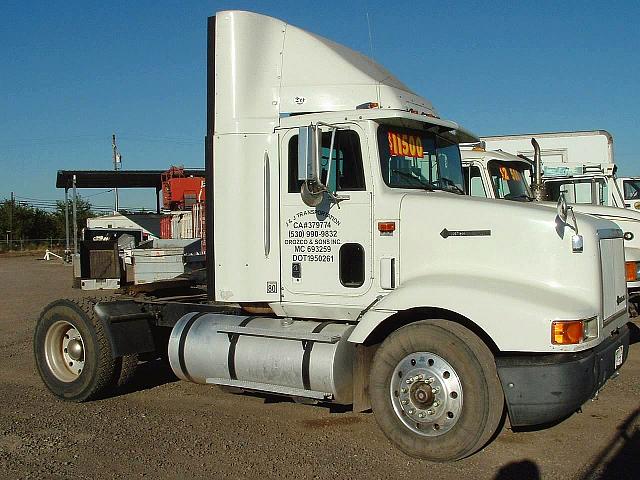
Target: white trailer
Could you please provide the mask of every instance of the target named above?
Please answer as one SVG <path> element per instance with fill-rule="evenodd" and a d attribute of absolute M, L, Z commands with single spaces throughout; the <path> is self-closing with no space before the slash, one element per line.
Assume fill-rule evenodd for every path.
<path fill-rule="evenodd" d="M 172 368 L 181 379 L 251 391 L 269 392 L 307 401 L 352 405 L 356 412 L 372 408 L 379 425 L 392 443 L 410 456 L 448 462 L 481 450 L 498 429 L 506 405 L 512 426 L 545 424 L 571 414 L 602 387 L 626 360 L 629 338 L 622 231 L 610 221 L 576 213 L 580 234 L 556 222 L 556 211 L 512 202 L 498 202 L 464 196 L 459 143 L 478 139 L 454 122 L 442 119 L 431 103 L 408 88 L 390 72 L 361 54 L 279 20 L 250 12 L 225 11 L 209 19 L 207 135 L 206 139 L 207 289 L 210 301 L 55 301 L 42 311 L 34 335 L 36 363 L 44 383 L 57 397 L 82 402 L 110 392 L 137 353 L 168 354 Z"/>

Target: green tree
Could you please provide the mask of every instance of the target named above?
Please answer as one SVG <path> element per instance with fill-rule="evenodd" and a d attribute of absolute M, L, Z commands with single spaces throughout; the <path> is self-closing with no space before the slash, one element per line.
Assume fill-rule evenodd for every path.
<path fill-rule="evenodd" d="M 76 212 L 78 230 L 79 234 L 85 226 L 86 228 L 86 219 L 95 217 L 96 215 L 91 209 L 91 203 L 77 195 Z M 53 215 L 56 226 L 60 236 L 59 238 L 65 238 L 65 201 L 56 201 L 56 210 Z M 73 235 L 72 229 L 73 203 L 70 198 L 68 201 L 69 223 L 70 229 L 69 235 Z"/>
<path fill-rule="evenodd" d="M 52 213 L 21 202 L 13 202 L 7 199 L 0 203 L 0 235 L 4 238 L 7 231 L 11 230 L 11 237 L 15 240 L 23 239 L 28 240 L 32 239 L 65 238 L 65 203 L 61 201 L 56 202 L 56 210 Z M 78 196 L 77 203 L 77 215 L 78 233 L 85 227 L 87 218 L 97 216 L 91 209 L 91 204 Z M 69 199 L 69 220 L 72 221 L 72 201 Z"/>

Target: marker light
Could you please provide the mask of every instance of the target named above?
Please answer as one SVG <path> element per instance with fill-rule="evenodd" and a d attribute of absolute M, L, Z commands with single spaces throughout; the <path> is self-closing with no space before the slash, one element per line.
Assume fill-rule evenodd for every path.
<path fill-rule="evenodd" d="M 356 106 L 356 109 L 370 109 L 379 108 L 379 103 L 375 102 L 367 102 Z"/>
<path fill-rule="evenodd" d="M 392 235 L 395 230 L 395 222 L 378 222 L 378 229 L 382 236 L 383 235 Z"/>
<path fill-rule="evenodd" d="M 575 321 L 556 321 L 552 322 L 551 335 L 552 344 L 559 345 L 568 345 L 581 343 L 584 339 L 584 322 L 580 319 Z"/>
<path fill-rule="evenodd" d="M 625 262 L 625 273 L 626 281 L 629 282 L 637 281 L 638 277 L 638 266 L 637 262 L 629 261 L 631 262 Z"/>

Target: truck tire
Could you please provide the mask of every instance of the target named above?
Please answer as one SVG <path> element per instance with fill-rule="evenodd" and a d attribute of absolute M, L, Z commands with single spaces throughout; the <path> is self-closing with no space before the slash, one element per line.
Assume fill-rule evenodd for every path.
<path fill-rule="evenodd" d="M 44 308 L 38 320 L 34 335 L 34 351 L 37 369 L 46 386 L 54 395 L 65 400 L 81 402 L 98 398 L 111 393 L 118 382 L 123 360 L 114 358 L 102 324 L 92 309 L 96 300 L 86 299 L 75 301 L 62 299 L 53 302 Z"/>
<path fill-rule="evenodd" d="M 498 429 L 504 409 L 504 397 L 491 351 L 477 336 L 463 326 L 447 320 L 426 320 L 410 324 L 395 331 L 382 343 L 376 354 L 371 368 L 369 390 L 372 407 L 376 420 L 386 437 L 407 455 L 436 462 L 454 461 L 469 456 L 485 446 Z"/>
<path fill-rule="evenodd" d="M 139 362 L 138 354 L 129 354 L 117 359 L 117 367 L 118 372 L 116 378 L 117 378 L 116 385 L 118 388 L 123 387 L 129 384 L 135 376 Z"/>

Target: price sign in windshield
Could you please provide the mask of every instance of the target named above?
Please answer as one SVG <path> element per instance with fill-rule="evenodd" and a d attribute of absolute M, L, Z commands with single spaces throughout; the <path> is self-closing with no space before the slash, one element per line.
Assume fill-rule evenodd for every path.
<path fill-rule="evenodd" d="M 519 171 L 511 167 L 507 168 L 508 167 L 501 166 L 499 169 L 500 175 L 503 180 L 508 181 L 512 180 L 515 181 L 522 181 L 522 177 Z"/>
<path fill-rule="evenodd" d="M 388 136 L 389 148 L 391 156 L 420 157 L 420 158 L 424 157 L 424 151 L 421 139 L 421 137 L 407 134 L 401 134 L 389 131 Z"/>

